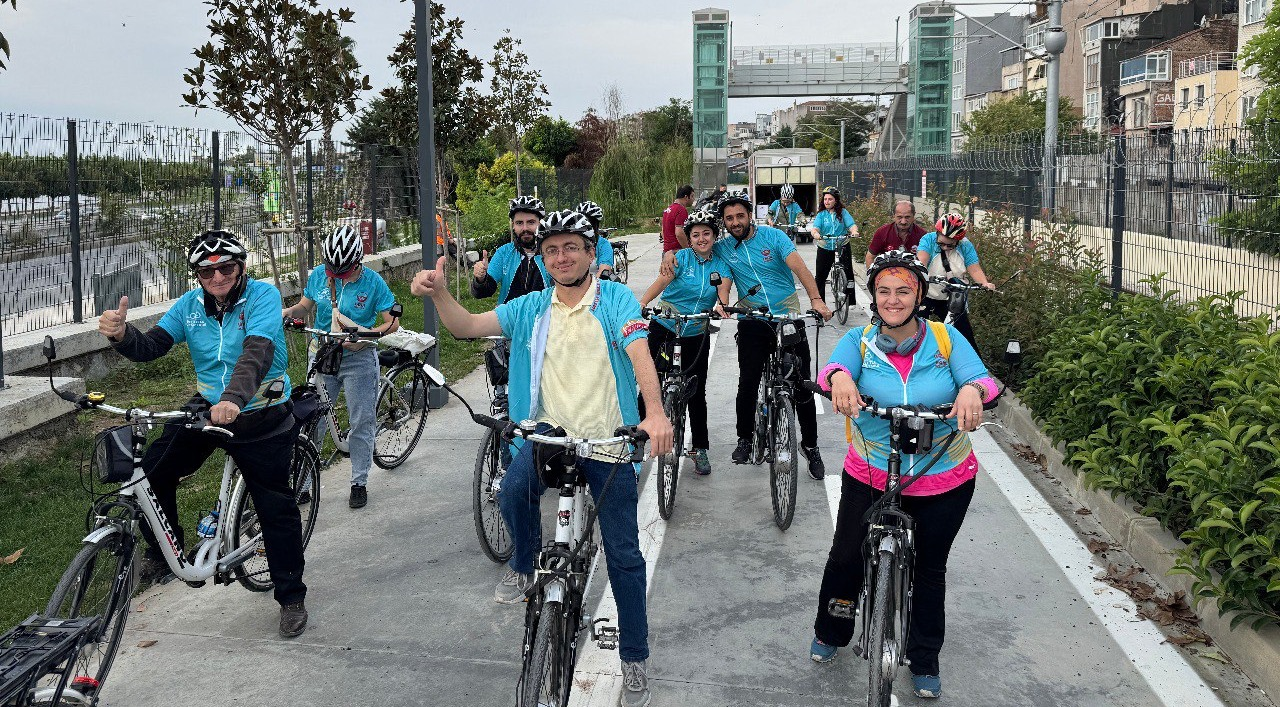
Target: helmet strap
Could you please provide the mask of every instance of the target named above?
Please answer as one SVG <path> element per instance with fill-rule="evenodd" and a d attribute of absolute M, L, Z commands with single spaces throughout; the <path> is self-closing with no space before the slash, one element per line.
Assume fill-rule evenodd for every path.
<path fill-rule="evenodd" d="M 591 276 L 591 268 L 589 267 L 585 273 L 581 277 L 574 281 L 569 283 L 562 282 L 558 280 L 555 280 L 556 284 L 562 287 L 571 288 L 577 288 L 586 282 Z"/>

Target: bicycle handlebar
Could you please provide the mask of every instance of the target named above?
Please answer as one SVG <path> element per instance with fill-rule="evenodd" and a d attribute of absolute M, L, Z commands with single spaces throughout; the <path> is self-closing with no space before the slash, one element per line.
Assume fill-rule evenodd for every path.
<path fill-rule="evenodd" d="M 618 427 L 615 431 L 615 437 L 601 439 L 577 438 L 569 436 L 535 432 L 535 424 L 532 420 L 519 423 L 506 419 L 500 419 L 478 413 L 472 413 L 473 421 L 496 431 L 508 440 L 518 437 L 536 443 L 575 449 L 579 456 L 589 456 L 593 448 L 612 446 L 624 443 L 631 443 L 636 446 L 630 458 L 633 463 L 644 462 L 643 444 L 648 440 L 648 433 L 635 426 Z"/>
<path fill-rule="evenodd" d="M 751 308 L 732 306 L 722 306 L 723 311 L 729 314 L 742 315 L 765 321 L 793 321 L 811 318 L 820 326 L 826 322 L 816 310 L 811 309 L 802 314 L 789 313 L 777 314 L 771 313 L 766 306 Z"/>
<path fill-rule="evenodd" d="M 863 404 L 860 409 L 867 412 L 873 416 L 885 419 L 891 419 L 907 417 L 916 417 L 928 420 L 945 420 L 953 408 L 953 404 L 945 404 L 928 407 L 921 405 L 907 405 L 881 406 L 872 398 L 868 396 L 863 396 Z M 831 400 L 831 393 L 822 389 L 820 385 L 813 381 L 803 380 L 801 384 L 803 388 L 815 394 Z M 1005 391 L 1001 390 L 997 397 L 988 402 L 983 402 L 982 410 L 991 410 L 996 408 L 1000 397 Z"/>
<path fill-rule="evenodd" d="M 342 332 L 334 332 L 306 326 L 302 319 L 285 317 L 284 322 L 284 328 L 309 333 L 314 335 L 321 339 L 338 340 L 348 343 L 357 343 L 361 341 L 371 341 L 382 337 L 384 332 L 369 330 L 362 330 L 357 327 L 345 327 Z"/>
<path fill-rule="evenodd" d="M 141 421 L 145 422 L 184 419 L 188 422 L 183 427 L 193 430 L 223 435 L 229 438 L 234 437 L 234 433 L 222 427 L 212 424 L 208 417 L 208 409 L 199 410 L 193 409 L 170 411 L 154 411 L 138 408 L 123 408 L 105 403 L 105 394 L 94 392 L 77 395 L 57 390 L 59 396 L 72 403 L 82 410 L 98 410 L 122 416 L 129 422 Z"/>
<path fill-rule="evenodd" d="M 654 319 L 666 319 L 678 321 L 704 320 L 715 319 L 719 317 L 713 312 L 703 312 L 692 314 L 684 314 L 670 310 L 653 307 L 644 307 L 642 310 L 642 317 Z"/>

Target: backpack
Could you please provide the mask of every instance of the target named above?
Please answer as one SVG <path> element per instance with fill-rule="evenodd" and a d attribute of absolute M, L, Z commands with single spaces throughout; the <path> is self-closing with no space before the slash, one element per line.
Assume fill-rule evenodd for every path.
<path fill-rule="evenodd" d="M 950 338 L 945 323 L 932 320 L 924 320 L 928 325 L 938 343 L 939 351 L 944 357 L 949 360 L 952 349 Z M 874 324 L 868 324 L 862 331 L 861 336 L 862 338 L 860 352 L 865 357 L 866 347 L 865 336 L 870 332 Z M 845 426 L 846 442 L 852 445 L 852 418 L 846 417 Z"/>

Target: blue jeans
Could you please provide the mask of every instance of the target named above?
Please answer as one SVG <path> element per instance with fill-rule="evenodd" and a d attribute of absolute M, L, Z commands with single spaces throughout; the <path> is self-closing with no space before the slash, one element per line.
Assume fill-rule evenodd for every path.
<path fill-rule="evenodd" d="M 333 376 L 323 375 L 319 377 L 331 401 L 336 399 L 340 385 L 345 394 L 349 423 L 348 443 L 352 468 L 352 485 L 365 486 L 373 460 L 376 425 L 376 409 L 379 381 L 379 367 L 376 347 L 371 347 L 358 351 L 344 351 L 338 375 Z M 317 440 L 323 440 L 328 428 L 327 416 L 321 419 L 317 434 Z"/>
<path fill-rule="evenodd" d="M 601 491 L 615 465 L 611 463 L 581 458 L 577 463 L 585 473 L 592 496 L 596 500 L 607 569 L 618 609 L 619 651 L 622 660 L 630 662 L 645 660 L 649 657 L 646 600 L 646 564 L 639 547 L 637 507 L 638 501 L 638 478 L 630 464 L 622 462 L 601 501 Z M 533 444 L 525 443 L 512 461 L 503 479 L 499 495 L 499 503 L 503 518 L 512 536 L 513 552 L 509 565 L 511 569 L 523 574 L 532 574 L 535 556 L 542 544 L 539 502 L 546 489 L 535 465 Z M 551 428 L 547 425 L 539 424 L 539 432 Z"/>

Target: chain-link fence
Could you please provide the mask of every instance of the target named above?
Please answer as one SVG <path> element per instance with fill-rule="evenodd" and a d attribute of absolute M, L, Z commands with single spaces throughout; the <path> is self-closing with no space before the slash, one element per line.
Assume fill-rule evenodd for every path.
<path fill-rule="evenodd" d="M 1070 226 L 1084 245 L 1100 255 L 1110 274 L 1112 287 L 1142 292 L 1145 279 L 1160 275 L 1185 298 L 1242 291 L 1239 307 L 1242 314 L 1272 316 L 1280 305 L 1280 138 L 1278 126 L 1253 126 L 1152 136 L 1074 137 L 1063 139 L 1056 152 L 1057 168 L 1050 203 L 1046 203 L 1041 187 L 1042 143 L 1032 137 L 1012 138 L 996 149 L 937 156 L 821 164 L 820 179 L 855 197 L 884 196 L 886 223 L 891 199 L 914 198 L 926 221 L 948 210 L 959 210 L 980 223 L 988 211 L 999 209 L 1020 214 L 1026 231 L 1039 232 L 1049 219 Z"/>

